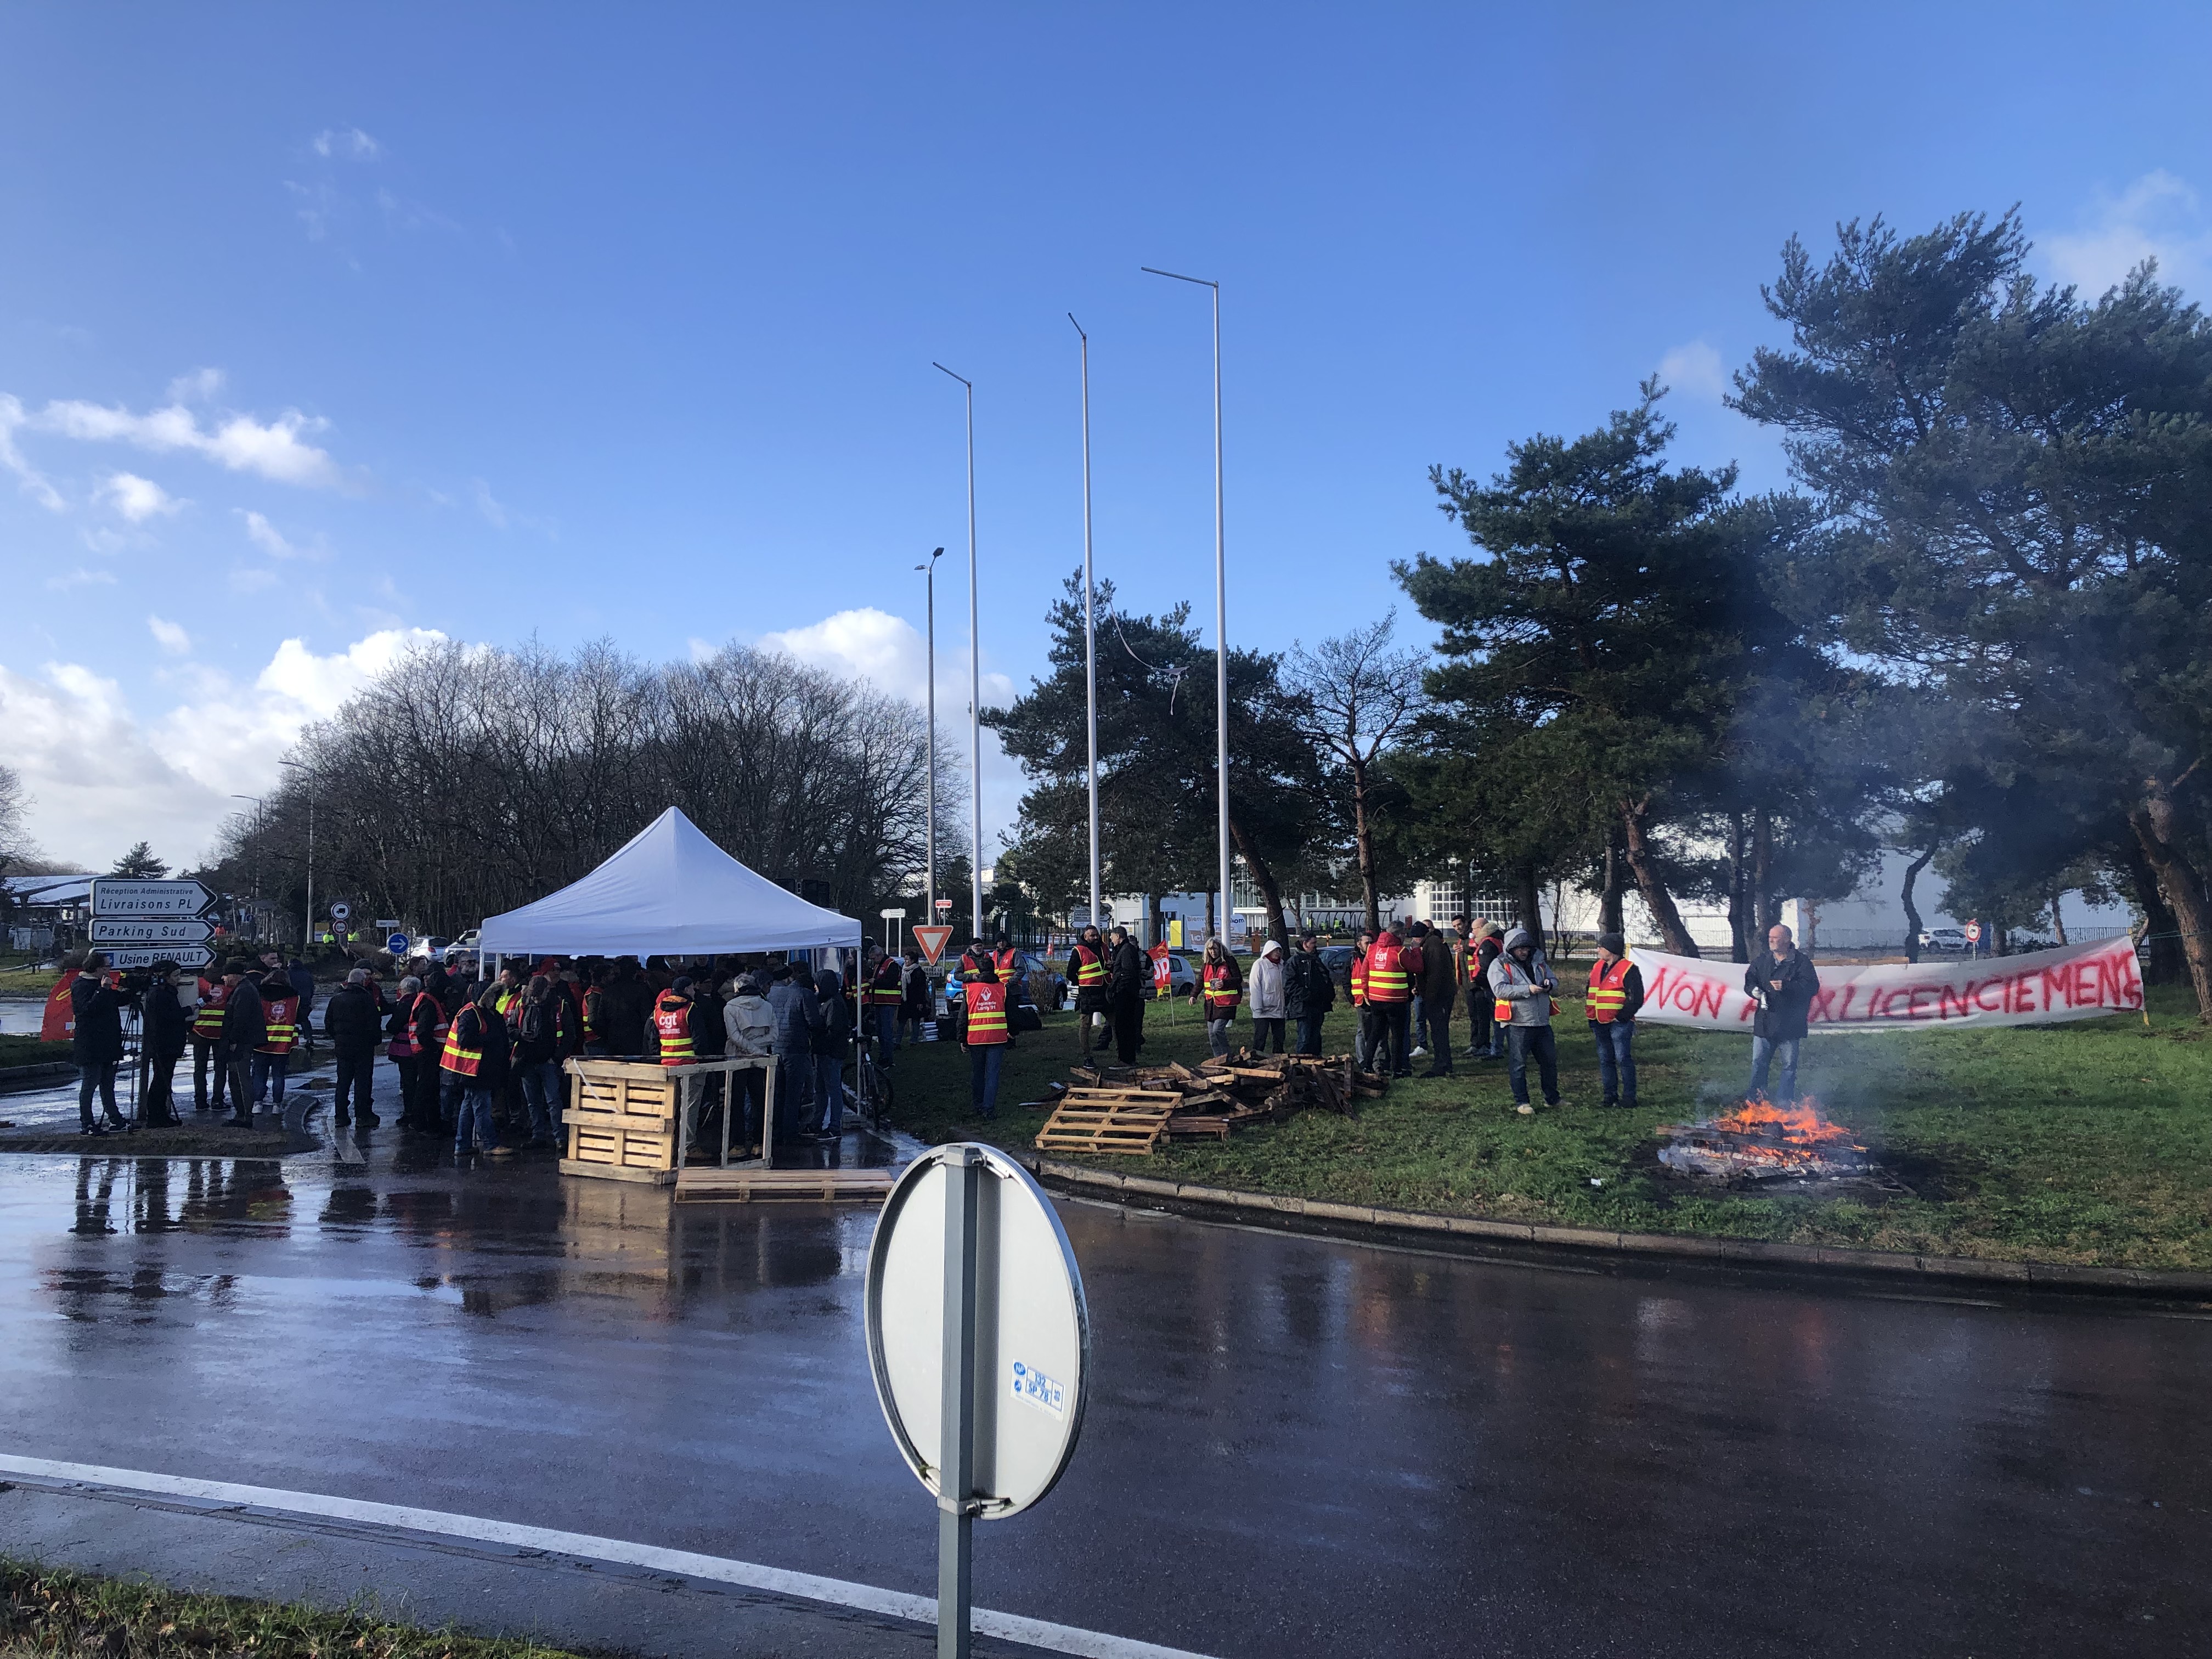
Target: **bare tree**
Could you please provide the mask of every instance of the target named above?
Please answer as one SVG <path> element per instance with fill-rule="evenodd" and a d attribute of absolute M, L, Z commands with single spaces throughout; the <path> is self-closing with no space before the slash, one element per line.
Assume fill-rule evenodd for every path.
<path fill-rule="evenodd" d="M 1416 648 L 1394 649 L 1395 609 L 1377 622 L 1309 648 L 1296 645 L 1288 663 L 1288 679 L 1305 702 L 1299 722 L 1304 737 L 1334 760 L 1341 809 L 1348 809 L 1363 895 L 1366 927 L 1372 931 L 1380 927 L 1380 894 L 1372 830 L 1376 762 L 1384 752 L 1407 734 L 1429 707 L 1421 680 L 1426 655 Z"/>

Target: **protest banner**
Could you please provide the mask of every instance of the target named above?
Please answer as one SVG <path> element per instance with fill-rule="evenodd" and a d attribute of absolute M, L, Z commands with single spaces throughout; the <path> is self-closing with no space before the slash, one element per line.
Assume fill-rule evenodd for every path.
<path fill-rule="evenodd" d="M 2142 1010 L 2143 988 L 2133 938 L 2124 937 L 2000 958 L 1851 966 L 1816 963 L 1821 984 L 1808 1020 L 1811 1032 L 1967 1028 L 2047 1024 Z M 1679 957 L 1638 948 L 1630 953 L 1644 977 L 1645 1000 L 1638 1021 L 1711 1030 L 1750 1031 L 1756 1005 L 1744 989 L 1743 965 Z"/>

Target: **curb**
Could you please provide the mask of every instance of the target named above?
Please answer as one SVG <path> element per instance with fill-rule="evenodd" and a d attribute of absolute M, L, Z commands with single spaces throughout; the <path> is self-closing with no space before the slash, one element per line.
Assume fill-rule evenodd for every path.
<path fill-rule="evenodd" d="M 1632 1233 L 1403 1211 L 1215 1188 L 1108 1171 L 1042 1158 L 1030 1153 L 1018 1155 L 1042 1183 L 1079 1196 L 1291 1232 L 1410 1247 L 1463 1255 L 1522 1260 L 1568 1254 L 1906 1280 L 1937 1280 L 2049 1292 L 2130 1296 L 2212 1304 L 2212 1273 L 2005 1261 L 1698 1236 Z"/>
<path fill-rule="evenodd" d="M 41 1062 L 21 1066 L 0 1067 L 0 1091 L 9 1091 L 33 1086 L 75 1073 L 77 1068 L 71 1062 Z"/>

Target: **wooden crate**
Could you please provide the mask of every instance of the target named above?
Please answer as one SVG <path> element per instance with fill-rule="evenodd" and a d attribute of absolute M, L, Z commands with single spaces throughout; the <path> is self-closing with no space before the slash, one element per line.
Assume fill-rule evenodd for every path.
<path fill-rule="evenodd" d="M 568 1145 L 559 1166 L 563 1174 L 640 1181 L 664 1186 L 674 1182 L 678 1163 L 679 1091 L 675 1073 L 685 1070 L 631 1061 L 578 1059 L 567 1061 L 569 1089 L 562 1119 Z"/>
<path fill-rule="evenodd" d="M 678 1171 L 673 1195 L 678 1201 L 848 1201 L 881 1202 L 894 1184 L 890 1170 L 880 1169 L 806 1170 L 799 1169 L 771 1170 L 757 1167 L 709 1168 L 692 1167 Z"/>
<path fill-rule="evenodd" d="M 1097 1154 L 1145 1155 L 1151 1153 L 1182 1099 L 1179 1092 L 1154 1091 L 1072 1089 L 1034 1140 L 1039 1150 Z"/>

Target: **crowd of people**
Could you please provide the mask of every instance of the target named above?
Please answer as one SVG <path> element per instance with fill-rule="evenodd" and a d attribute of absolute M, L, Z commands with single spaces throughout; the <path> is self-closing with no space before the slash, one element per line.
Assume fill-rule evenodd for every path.
<path fill-rule="evenodd" d="M 1525 928 L 1464 918 L 1448 930 L 1419 919 L 1358 933 L 1346 986 L 1357 1018 L 1353 1058 L 1361 1069 L 1410 1077 L 1416 1060 L 1427 1059 L 1431 1078 L 1455 1073 L 1454 1018 L 1464 991 L 1468 1036 L 1463 1057 L 1480 1063 L 1504 1060 L 1514 1109 L 1531 1115 L 1530 1067 L 1546 1107 L 1562 1106 L 1554 1019 L 1561 1014 L 1560 986 L 1540 939 Z M 1248 970 L 1218 938 L 1207 943 L 1188 997 L 1203 1010 L 1212 1054 L 1231 1053 L 1233 1022 L 1249 1000 L 1252 1052 L 1321 1055 L 1322 1021 L 1337 1005 L 1337 986 L 1316 934 L 1305 931 L 1287 952 L 1280 940 L 1264 940 Z M 1143 1040 L 1143 1006 L 1154 984 L 1151 962 L 1124 927 L 1101 932 L 1086 927 L 1067 957 L 1067 977 L 1075 988 L 1085 1058 L 1110 1034 L 1121 1062 L 1135 1064 Z M 1781 1097 L 1795 1097 L 1798 1051 L 1820 981 L 1785 925 L 1770 929 L 1767 949 L 1746 967 L 1744 989 L 1754 1004 L 1752 1096 L 1765 1098 L 1778 1066 Z M 1634 1109 L 1638 1100 L 1633 1038 L 1646 988 L 1620 933 L 1601 933 L 1582 992 L 1585 1022 L 1596 1050 L 1602 1107 Z"/>

